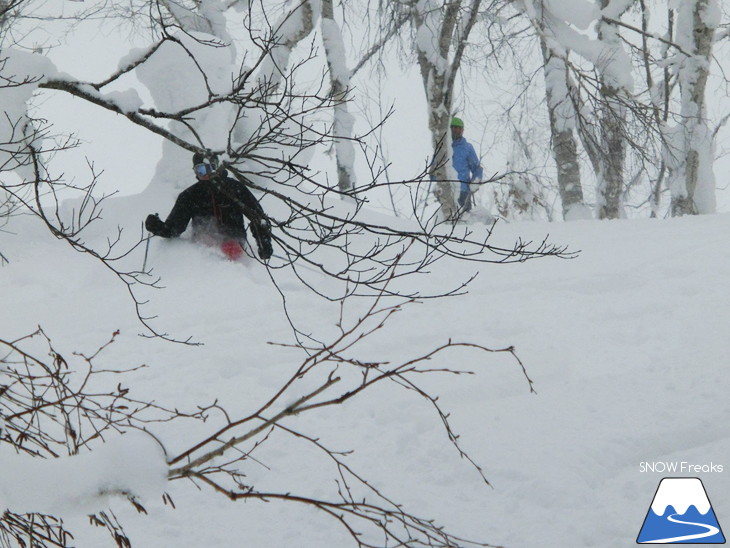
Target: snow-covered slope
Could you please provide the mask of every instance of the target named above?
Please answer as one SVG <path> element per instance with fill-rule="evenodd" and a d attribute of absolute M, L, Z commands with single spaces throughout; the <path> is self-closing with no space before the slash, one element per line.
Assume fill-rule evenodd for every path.
<path fill-rule="evenodd" d="M 730 230 L 729 215 L 667 220 L 498 225 L 494 242 L 511 242 L 518 237 L 540 241 L 545 235 L 582 253 L 574 260 L 547 259 L 512 265 L 480 265 L 445 260 L 414 282 L 426 293 L 453 286 L 479 271 L 467 295 L 409 305 L 358 351 L 364 358 L 401 359 L 421 354 L 451 338 L 497 348 L 514 345 L 538 391 L 533 395 L 518 365 L 509 356 L 454 350 L 433 365 L 475 371 L 475 375 L 425 377 L 422 385 L 440 398 L 464 447 L 483 468 L 491 487 L 455 451 L 429 404 L 405 391 L 386 386 L 333 411 L 292 419 L 299 428 L 337 450 L 355 449 L 346 462 L 412 512 L 433 518 L 461 536 L 513 547 L 612 547 L 633 545 L 662 474 L 643 471 L 642 462 L 668 461 L 696 465 L 720 464 L 727 471 L 674 474 L 702 477 L 720 524 L 730 516 L 730 436 L 727 362 L 730 319 L 730 259 L 721 244 Z M 187 241 L 153 241 L 149 261 L 166 288 L 152 293 L 145 312 L 158 317 L 154 325 L 180 338 L 191 336 L 205 345 L 193 347 L 138 337 L 141 328 L 124 288 L 102 267 L 50 237 L 32 219 L 17 218 L 1 237 L 2 252 L 12 261 L 0 270 L 1 333 L 6 340 L 29 333 L 40 323 L 62 352 L 93 351 L 120 328 L 118 340 L 98 359 L 107 366 L 149 365 L 126 377 L 135 396 L 182 408 L 219 401 L 232 413 L 241 414 L 261 404 L 304 357 L 299 351 L 268 345 L 267 341 L 292 342 L 292 331 L 282 309 L 282 300 L 265 269 L 256 263 L 234 264 Z M 266 548 L 350 546 L 347 534 L 331 519 L 310 509 L 275 503 L 236 503 L 179 481 L 167 489 L 178 507 L 174 510 L 157 499 L 145 501 L 150 515 L 138 515 L 126 502 L 115 503 L 114 510 L 137 547 L 249 546 Z M 246 471 L 248 481 L 259 487 L 328 496 L 335 492 L 336 472 L 297 441 L 272 439 Z M 286 296 L 292 320 L 325 340 L 335 333 L 340 306 L 316 298 L 289 273 L 274 273 Z M 189 422 L 153 427 L 170 452 L 179 450 L 211 426 Z M 72 513 L 65 519 L 81 547 L 111 545 L 107 535 Z M 107 208 L 129 227 L 137 227 L 146 213 L 134 203 L 111 200 Z M 348 319 L 361 312 L 365 302 L 354 302 L 345 310 Z M 129 260 L 142 262 L 142 249 Z"/>

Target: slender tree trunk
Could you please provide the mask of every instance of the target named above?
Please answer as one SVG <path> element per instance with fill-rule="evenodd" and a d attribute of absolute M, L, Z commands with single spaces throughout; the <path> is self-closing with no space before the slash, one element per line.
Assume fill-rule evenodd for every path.
<path fill-rule="evenodd" d="M 651 208 L 650 218 L 658 218 L 661 195 L 665 180 L 668 173 L 666 143 L 666 134 L 671 91 L 670 82 L 671 75 L 668 62 L 669 48 L 665 43 L 661 49 L 661 58 L 664 62 L 663 75 L 659 82 L 655 83 L 652 74 L 652 60 L 649 47 L 648 39 L 650 31 L 650 19 L 651 11 L 647 8 L 646 0 L 639 0 L 642 18 L 642 53 L 646 84 L 651 102 L 653 120 L 661 138 L 662 153 L 656 179 L 652 181 L 649 201 Z M 665 37 L 668 42 L 672 40 L 674 32 L 674 11 L 667 7 L 667 29 Z"/>
<path fill-rule="evenodd" d="M 601 163 L 598 175 L 597 203 L 599 219 L 618 219 L 622 214 L 621 199 L 624 187 L 624 167 L 626 152 L 626 142 L 624 133 L 626 114 L 626 108 L 618 97 L 622 90 L 609 78 L 603 70 L 601 78 L 600 133 L 601 151 Z M 599 23 L 598 37 L 606 46 L 606 54 L 610 56 L 620 54 L 622 46 L 620 37 L 614 25 L 605 20 Z M 605 9 L 609 4 L 611 0 L 601 0 L 601 8 Z M 611 63 L 611 59 L 606 59 L 607 63 Z"/>
<path fill-rule="evenodd" d="M 681 99 L 682 131 L 682 154 L 673 185 L 671 210 L 674 217 L 689 214 L 710 213 L 715 211 L 715 183 L 712 171 L 712 133 L 707 125 L 705 94 L 716 25 L 710 15 L 720 9 L 716 0 L 693 0 L 684 2 L 678 9 L 678 32 L 689 39 L 690 44 L 681 44 L 690 55 L 679 69 L 679 79 Z M 691 33 L 687 28 L 691 24 Z"/>
<path fill-rule="evenodd" d="M 322 19 L 321 23 L 323 39 L 330 76 L 332 95 L 335 102 L 334 111 L 334 128 L 335 148 L 338 178 L 338 187 L 341 192 L 346 193 L 354 187 L 355 181 L 354 161 L 355 153 L 351 139 L 353 135 L 354 119 L 348 110 L 347 96 L 350 82 L 350 72 L 346 65 L 345 50 L 341 30 L 334 18 L 333 0 L 322 0 Z"/>
<path fill-rule="evenodd" d="M 446 14 L 441 13 L 441 3 L 434 0 L 428 0 L 418 4 L 414 10 L 416 33 L 417 56 L 428 104 L 428 120 L 434 154 L 429 171 L 430 178 L 437 184 L 434 193 L 439 203 L 442 216 L 446 220 L 455 217 L 456 211 L 452 182 L 455 178 L 450 165 L 451 155 L 451 141 L 448 132 L 451 109 L 450 97 L 446 93 L 446 88 L 449 44 L 444 38 L 446 26 L 453 28 L 458 11 L 459 2 L 451 2 L 445 5 Z"/>
<path fill-rule="evenodd" d="M 564 220 L 586 219 L 590 214 L 584 202 L 576 140 L 573 128 L 577 116 L 570 95 L 568 70 L 564 60 L 550 53 L 543 34 L 541 38 L 541 45 L 544 61 L 544 73 L 546 84 L 546 95 L 552 141 L 552 150 L 557 169 L 558 187 L 561 199 Z"/>
<path fill-rule="evenodd" d="M 542 3 L 532 1 L 525 4 L 526 13 L 539 36 L 544 63 L 543 68 L 546 92 L 546 102 L 548 110 L 551 134 L 552 151 L 557 169 L 557 182 L 562 205 L 563 220 L 589 219 L 593 217 L 589 207 L 585 204 L 581 179 L 576 132 L 581 135 L 581 123 L 577 111 L 578 94 L 570 75 L 566 60 L 568 51 L 561 47 L 555 50 L 557 42 Z M 586 146 L 589 153 L 593 150 Z"/>
<path fill-rule="evenodd" d="M 624 165 L 626 150 L 624 133 L 625 113 L 625 107 L 615 98 L 605 97 L 601 107 L 601 141 L 602 145 L 601 164 L 601 170 L 599 174 L 598 197 L 598 219 L 616 219 L 621 217 L 621 198 L 624 187 Z"/>

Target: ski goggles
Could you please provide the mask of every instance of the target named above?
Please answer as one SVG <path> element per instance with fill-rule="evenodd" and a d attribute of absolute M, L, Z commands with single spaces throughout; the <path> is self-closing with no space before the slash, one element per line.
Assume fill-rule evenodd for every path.
<path fill-rule="evenodd" d="M 193 166 L 194 173 L 198 176 L 203 176 L 210 175 L 214 173 L 214 168 L 211 164 L 205 163 L 201 163 Z"/>

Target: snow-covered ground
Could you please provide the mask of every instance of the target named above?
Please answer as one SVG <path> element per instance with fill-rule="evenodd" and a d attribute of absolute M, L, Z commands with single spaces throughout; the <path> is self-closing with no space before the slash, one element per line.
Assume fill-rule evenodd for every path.
<path fill-rule="evenodd" d="M 424 400 L 388 385 L 341 407 L 287 420 L 334 449 L 355 451 L 346 462 L 411 512 L 432 518 L 460 536 L 511 547 L 612 547 L 633 545 L 662 476 L 701 477 L 721 526 L 730 522 L 730 436 L 727 362 L 730 319 L 730 260 L 720 244 L 730 229 L 730 214 L 690 218 L 604 222 L 498 224 L 493 242 L 549 238 L 581 252 L 575 260 L 543 259 L 509 266 L 442 261 L 411 283 L 427 294 L 454 286 L 478 272 L 466 295 L 409 305 L 356 351 L 364 358 L 402 359 L 420 355 L 451 338 L 497 348 L 514 345 L 538 391 L 533 395 L 519 365 L 507 355 L 458 350 L 443 355 L 432 365 L 474 371 L 473 375 L 423 377 L 422 386 L 440 397 L 464 448 L 482 466 L 490 488 L 449 443 L 438 416 Z M 46 234 L 35 220 L 17 217 L 0 237 L 9 264 L 0 269 L 0 332 L 6 340 L 30 333 L 40 324 L 62 353 L 93 351 L 119 329 L 120 337 L 99 358 L 100 366 L 149 366 L 127 375 L 125 383 L 136 397 L 183 409 L 217 400 L 236 416 L 261 405 L 304 357 L 299 351 L 267 344 L 292 341 L 292 331 L 283 312 L 281 298 L 262 265 L 229 263 L 212 251 L 184 241 L 152 241 L 149 262 L 166 287 L 153 293 L 144 312 L 158 316 L 153 324 L 179 338 L 191 336 L 205 345 L 192 347 L 137 336 L 142 330 L 124 287 L 103 267 Z M 348 536 L 332 519 L 311 509 L 274 502 L 234 502 L 183 481 L 166 486 L 177 508 L 166 507 L 159 496 L 143 501 L 150 515 L 139 515 L 123 500 L 111 504 L 136 547 L 252 546 L 265 548 L 350 546 Z M 335 490 L 336 471 L 303 443 L 281 437 L 266 444 L 246 468 L 247 480 L 258 487 L 329 497 Z M 339 306 L 316 297 L 287 272 L 275 272 L 294 321 L 325 340 L 336 332 Z M 171 453 L 183 448 L 213 425 L 186 422 L 152 427 Z M 107 201 L 108 218 L 134 232 L 150 209 L 132 197 Z M 69 507 L 65 520 L 80 547 L 113 545 L 104 530 L 91 528 L 83 513 Z M 646 464 L 662 461 L 686 467 L 674 473 L 648 472 Z M 345 314 L 350 319 L 362 312 L 365 302 L 352 302 Z M 706 466 L 707 472 L 690 470 L 687 465 Z M 142 249 L 130 259 L 142 263 Z"/>

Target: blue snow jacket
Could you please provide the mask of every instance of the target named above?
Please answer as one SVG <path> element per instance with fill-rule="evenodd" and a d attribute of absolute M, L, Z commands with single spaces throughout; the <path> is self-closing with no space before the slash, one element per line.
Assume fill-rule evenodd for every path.
<path fill-rule="evenodd" d="M 483 175 L 483 171 L 474 148 L 464 137 L 460 137 L 452 142 L 452 149 L 453 153 L 452 158 L 453 167 L 457 173 L 458 178 L 461 182 L 462 186 L 467 185 L 475 179 L 481 179 Z"/>

